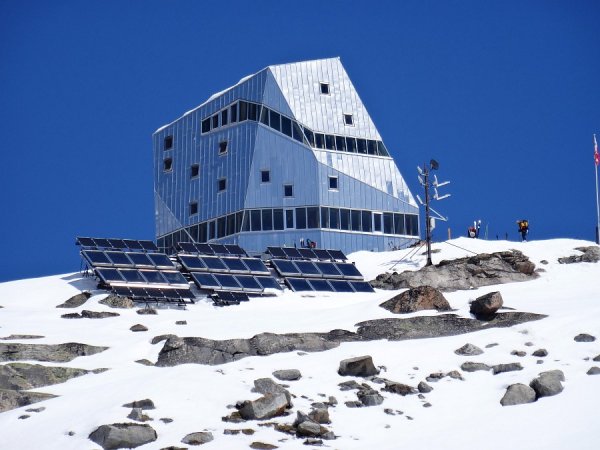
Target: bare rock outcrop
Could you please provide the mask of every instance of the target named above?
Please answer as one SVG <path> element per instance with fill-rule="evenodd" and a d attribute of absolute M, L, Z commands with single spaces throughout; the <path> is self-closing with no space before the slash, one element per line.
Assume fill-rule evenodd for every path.
<path fill-rule="evenodd" d="M 67 300 L 62 304 L 55 306 L 58 308 L 76 308 L 84 304 L 92 295 L 89 291 L 85 291 L 75 295 Z"/>
<path fill-rule="evenodd" d="M 147 424 L 127 423 L 117 423 L 113 424 L 100 426 L 90 434 L 88 438 L 100 446 L 105 450 L 109 450 L 127 448 L 135 448 L 157 440 L 157 434 L 155 430 Z"/>
<path fill-rule="evenodd" d="M 503 299 L 500 292 L 497 291 L 491 292 L 477 298 L 470 303 L 470 312 L 478 319 L 486 320 L 493 317 L 496 313 L 503 305 Z"/>
<path fill-rule="evenodd" d="M 45 393 L 33 392 L 28 392 L 6 389 L 0 389 L 0 413 L 6 411 L 35 403 L 56 397 L 55 395 Z"/>
<path fill-rule="evenodd" d="M 78 343 L 69 343 L 49 345 L 50 344 L 31 344 L 11 343 L 13 344 L 0 343 L 0 361 L 9 361 L 30 360 L 46 362 L 68 362 L 80 356 L 86 356 L 96 354 L 108 349 L 108 347 L 95 346 Z"/>
<path fill-rule="evenodd" d="M 423 310 L 429 310 L 448 311 L 451 309 L 448 302 L 440 291 L 430 286 L 420 286 L 406 291 L 381 304 L 381 307 L 395 314 L 404 313 L 410 313 Z"/>
<path fill-rule="evenodd" d="M 452 260 L 445 260 L 436 265 L 424 267 L 417 271 L 406 271 L 399 274 L 382 274 L 370 283 L 374 288 L 388 289 L 415 288 L 419 286 L 429 286 L 444 291 L 452 291 L 476 288 L 489 285 L 525 281 L 537 278 L 539 276 L 535 271 L 535 264 L 528 259 L 522 252 L 515 250 L 484 254 Z"/>
<path fill-rule="evenodd" d="M 561 264 L 569 264 L 574 263 L 587 262 L 594 263 L 600 261 L 600 247 L 596 246 L 591 246 L 587 247 L 578 247 L 574 249 L 582 253 L 581 255 L 574 255 L 567 257 L 558 258 L 558 262 Z"/>

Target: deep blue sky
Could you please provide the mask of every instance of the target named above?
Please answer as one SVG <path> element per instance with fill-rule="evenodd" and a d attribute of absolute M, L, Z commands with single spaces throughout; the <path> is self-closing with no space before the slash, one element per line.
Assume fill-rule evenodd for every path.
<path fill-rule="evenodd" d="M 600 133 L 600 1 L 578 1 L 361 1 L 155 1 L 151 0 L 67 1 L 2 0 L 0 20 L 0 128 L 2 139 L 0 244 L 5 256 L 0 267 L 0 281 L 79 270 L 79 257 L 73 241 L 77 235 L 141 238 L 154 238 L 151 133 L 206 100 L 210 95 L 271 64 L 339 56 L 413 193 L 420 192 L 415 167 L 434 157 L 440 162 L 439 177 L 453 181 L 444 191 L 453 195 L 435 207 L 450 217 L 449 224 L 437 224 L 436 237 L 442 240 L 450 226 L 454 236 L 463 234 L 473 218 L 489 225 L 489 235 L 517 239 L 515 220 L 526 216 L 531 223 L 530 239 L 569 237 L 593 240 L 596 217 L 592 133 Z"/>

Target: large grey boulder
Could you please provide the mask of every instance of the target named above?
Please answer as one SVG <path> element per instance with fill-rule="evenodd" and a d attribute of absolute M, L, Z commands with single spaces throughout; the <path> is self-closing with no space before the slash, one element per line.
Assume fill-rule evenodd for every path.
<path fill-rule="evenodd" d="M 239 413 L 242 418 L 246 420 L 263 420 L 282 415 L 288 406 L 288 399 L 284 393 L 279 393 L 277 394 L 266 394 L 258 399 L 253 401 L 246 401 L 242 403 L 239 409 Z"/>
<path fill-rule="evenodd" d="M 375 367 L 371 356 L 367 355 L 364 356 L 347 359 L 340 361 L 338 372 L 339 375 L 346 376 L 368 377 L 379 374 L 379 370 Z"/>
<path fill-rule="evenodd" d="M 106 305 L 112 308 L 128 309 L 132 308 L 136 305 L 130 298 L 118 296 L 110 293 L 107 297 L 99 301 L 100 304 Z"/>
<path fill-rule="evenodd" d="M 0 365 L 0 389 L 20 390 L 24 390 L 62 383 L 67 381 L 72 378 L 87 374 L 88 370 L 74 368 L 60 367 L 50 367 L 36 364 L 20 363 L 8 363 L 10 364 Z"/>
<path fill-rule="evenodd" d="M 116 423 L 114 424 L 100 426 L 90 434 L 88 438 L 99 445 L 105 450 L 131 448 L 135 448 L 157 440 L 157 433 L 153 428 L 146 424 L 122 423 Z"/>
<path fill-rule="evenodd" d="M 472 344 L 468 343 L 457 349 L 453 352 L 458 355 L 465 356 L 472 356 L 479 355 L 484 353 L 482 349 Z"/>
<path fill-rule="evenodd" d="M 480 254 L 475 256 L 443 261 L 436 265 L 426 266 L 417 271 L 406 271 L 399 274 L 382 274 L 370 283 L 373 287 L 383 289 L 391 289 L 414 288 L 420 286 L 429 286 L 444 291 L 452 291 L 513 282 L 527 281 L 539 277 L 535 270 L 535 266 L 523 253 L 516 250 L 486 254 Z"/>
<path fill-rule="evenodd" d="M 577 342 L 593 342 L 596 340 L 595 336 L 585 333 L 581 333 L 574 337 L 574 340 Z"/>
<path fill-rule="evenodd" d="M 474 317 L 485 319 L 493 317 L 499 308 L 503 307 L 503 300 L 500 292 L 496 291 L 497 292 L 491 292 L 475 299 L 470 305 L 470 312 L 476 316 Z"/>
<path fill-rule="evenodd" d="M 591 246 L 587 247 L 579 247 L 574 249 L 581 252 L 584 254 L 570 256 L 568 257 L 558 258 L 558 262 L 562 264 L 566 264 L 583 262 L 587 262 L 594 263 L 600 261 L 600 247 L 596 246 Z"/>
<path fill-rule="evenodd" d="M 55 306 L 58 308 L 76 308 L 84 304 L 92 295 L 89 291 L 85 291 L 75 295 L 67 300 L 62 304 Z"/>
<path fill-rule="evenodd" d="M 14 390 L 0 389 L 0 413 L 6 411 L 35 403 L 56 397 L 55 395 L 36 392 L 27 392 Z"/>
<path fill-rule="evenodd" d="M 505 364 L 501 364 L 493 365 L 492 368 L 494 375 L 507 372 L 524 370 L 521 364 L 519 363 L 507 363 Z"/>
<path fill-rule="evenodd" d="M 466 372 L 484 371 L 488 371 L 492 369 L 491 367 L 486 364 L 482 363 L 472 362 L 466 362 L 461 365 L 461 369 Z"/>
<path fill-rule="evenodd" d="M 296 369 L 285 369 L 283 370 L 278 370 L 273 372 L 273 376 L 278 379 L 284 381 L 294 381 L 300 379 L 302 375 L 300 371 Z"/>
<path fill-rule="evenodd" d="M 0 361 L 8 361 L 31 360 L 47 362 L 68 362 L 79 356 L 93 355 L 109 348 L 78 343 L 68 343 L 51 345 L 43 344 L 26 344 L 16 343 L 8 344 L 0 343 Z"/>
<path fill-rule="evenodd" d="M 559 370 L 553 370 L 549 371 L 543 372 L 530 382 L 530 387 L 535 391 L 538 398 L 557 395 L 564 390 L 561 381 L 565 380 L 563 372 Z"/>
<path fill-rule="evenodd" d="M 253 391 L 263 394 L 278 394 L 282 393 L 285 394 L 288 401 L 288 407 L 293 407 L 292 401 L 291 394 L 282 386 L 269 378 L 262 378 L 254 380 L 254 386 Z"/>
<path fill-rule="evenodd" d="M 536 394 L 534 390 L 530 387 L 521 383 L 517 383 L 509 386 L 506 392 L 500 402 L 502 406 L 506 406 L 530 403 L 534 402 L 536 399 Z"/>
<path fill-rule="evenodd" d="M 213 440 L 214 438 L 211 432 L 194 432 L 196 433 L 191 433 L 185 436 L 180 442 L 190 445 L 200 445 L 204 444 Z"/>
<path fill-rule="evenodd" d="M 599 375 L 600 373 L 600 367 L 594 366 L 593 366 L 585 373 L 588 375 Z"/>
<path fill-rule="evenodd" d="M 381 307 L 395 314 L 404 313 L 410 313 L 423 310 L 429 310 L 448 311 L 451 309 L 448 302 L 440 291 L 430 286 L 419 286 L 410 289 L 381 304 Z"/>

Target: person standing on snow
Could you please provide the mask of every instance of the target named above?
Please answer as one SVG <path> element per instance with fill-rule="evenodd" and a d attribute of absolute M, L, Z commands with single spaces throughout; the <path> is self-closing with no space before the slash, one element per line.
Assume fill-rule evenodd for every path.
<path fill-rule="evenodd" d="M 517 221 L 517 222 L 522 239 L 523 242 L 527 241 L 527 236 L 529 227 L 528 222 L 528 220 L 524 219 L 520 220 Z"/>

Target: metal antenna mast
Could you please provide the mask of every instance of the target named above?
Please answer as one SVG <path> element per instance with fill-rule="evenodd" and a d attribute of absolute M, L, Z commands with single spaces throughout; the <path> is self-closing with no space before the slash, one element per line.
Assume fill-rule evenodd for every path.
<path fill-rule="evenodd" d="M 427 256 L 426 266 L 433 265 L 431 257 L 431 233 L 435 226 L 435 219 L 446 221 L 448 219 L 442 216 L 430 206 L 431 199 L 438 200 L 442 200 L 449 197 L 450 194 L 439 196 L 437 188 L 449 184 L 449 181 L 442 182 L 438 182 L 437 177 L 433 175 L 434 181 L 430 184 L 430 170 L 438 170 L 440 164 L 435 160 L 431 158 L 429 165 L 424 164 L 422 169 L 417 166 L 417 169 L 419 173 L 418 179 L 425 190 L 425 202 L 423 202 L 417 194 L 417 199 L 421 205 L 425 207 L 426 234 Z M 430 188 L 433 188 L 434 192 L 433 198 L 430 194 Z M 431 212 L 435 213 L 435 217 L 431 217 Z"/>

